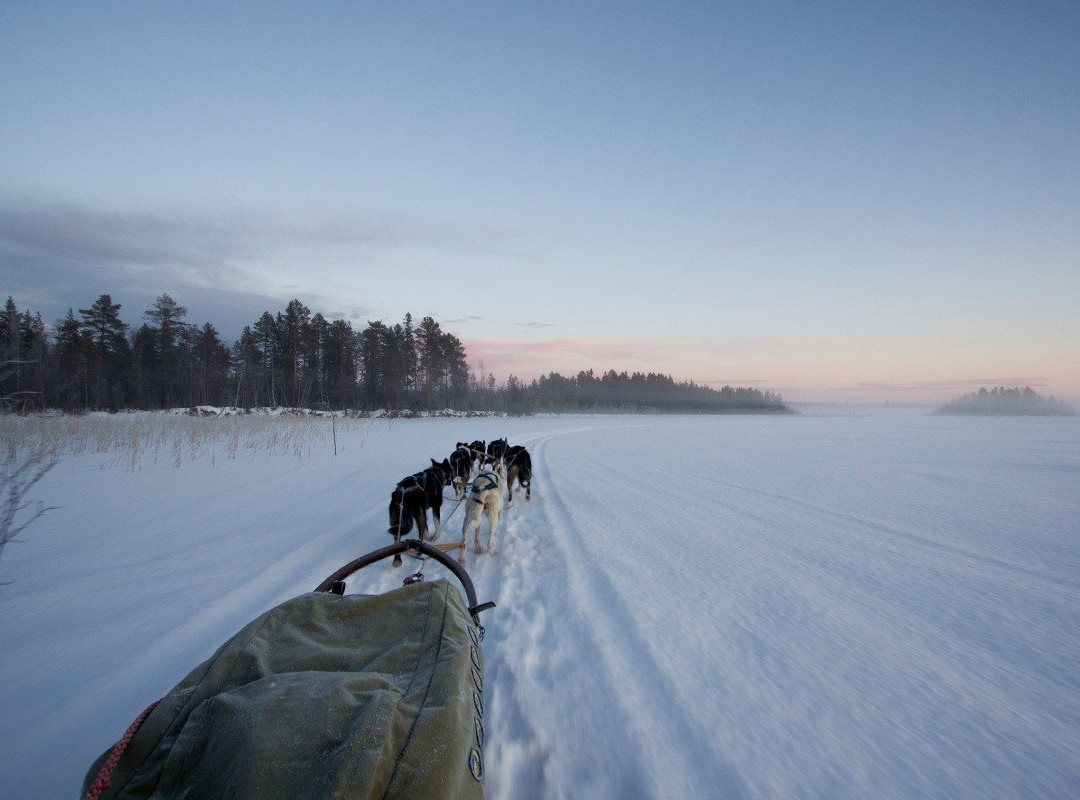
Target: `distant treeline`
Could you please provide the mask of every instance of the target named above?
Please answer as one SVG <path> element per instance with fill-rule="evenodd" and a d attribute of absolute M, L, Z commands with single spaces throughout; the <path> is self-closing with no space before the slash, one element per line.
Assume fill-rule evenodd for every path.
<path fill-rule="evenodd" d="M 526 383 L 512 375 L 499 387 L 491 374 L 470 372 L 462 342 L 429 316 L 414 324 L 411 314 L 392 326 L 377 320 L 356 331 L 347 320 L 328 321 L 295 299 L 274 316 L 268 310 L 229 345 L 211 324 L 188 324 L 186 309 L 164 293 L 146 310 L 138 328 L 124 322 L 110 295 L 101 295 L 88 308 L 72 309 L 49 332 L 39 313 L 20 312 L 11 296 L 0 313 L 0 398 L 7 410 L 154 410 L 193 406 L 290 407 L 339 410 L 464 409 L 518 414 L 552 411 L 789 412 L 779 395 L 743 388 L 715 389 L 653 373 L 580 372 L 570 379 L 554 373 Z"/>
<path fill-rule="evenodd" d="M 685 413 L 717 413 L 730 412 L 753 413 L 792 413 L 779 395 L 754 389 L 725 386 L 719 390 L 692 382 L 675 382 L 669 375 L 636 372 L 632 373 L 609 371 L 599 376 L 589 369 L 570 378 L 552 372 L 525 385 L 514 376 L 509 378 L 503 391 L 508 408 L 530 412 L 542 411 L 563 412 L 590 411 L 659 411 Z"/>
<path fill-rule="evenodd" d="M 940 414 L 999 415 L 1064 416 L 1075 415 L 1075 410 L 1053 397 L 1042 397 L 1029 386 L 1009 388 L 999 386 L 988 390 L 984 387 L 975 392 L 967 393 L 935 410 Z"/>

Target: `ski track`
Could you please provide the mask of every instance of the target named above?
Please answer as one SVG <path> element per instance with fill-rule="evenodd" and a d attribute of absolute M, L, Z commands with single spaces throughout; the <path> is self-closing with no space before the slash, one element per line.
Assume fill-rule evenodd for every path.
<path fill-rule="evenodd" d="M 640 762 L 652 766 L 647 780 L 635 778 L 633 785 L 641 785 L 645 797 L 655 797 L 672 793 L 693 797 L 717 794 L 732 798 L 745 797 L 742 782 L 720 753 L 711 748 L 688 722 L 689 716 L 673 694 L 669 677 L 652 656 L 652 644 L 638 630 L 634 612 L 626 606 L 626 597 L 618 592 L 597 557 L 580 546 L 580 533 L 575 533 L 576 524 L 562 493 L 551 480 L 551 502 L 544 507 L 549 512 L 545 520 L 571 579 L 573 594 L 583 608 L 605 608 L 604 616 L 588 616 L 590 632 L 607 664 L 608 671 L 614 676 L 613 685 L 638 688 L 636 701 L 645 701 L 648 716 L 654 727 L 649 731 L 633 730 L 635 737 L 652 742 L 681 742 L 681 747 L 668 747 L 666 752 L 650 752 L 645 745 L 638 744 Z M 616 702 L 621 705 L 627 701 L 617 695 Z M 648 604 L 648 596 L 639 599 Z M 632 720 L 639 712 L 628 715 Z"/>
<path fill-rule="evenodd" d="M 505 533 L 509 541 L 500 592 L 504 603 L 492 632 L 503 656 L 491 669 L 492 763 L 491 794 L 502 799 L 584 797 L 651 798 L 677 791 L 686 796 L 744 797 L 740 780 L 718 753 L 693 731 L 668 686 L 669 678 L 651 656 L 650 643 L 641 638 L 631 613 L 604 573 L 604 564 L 580 547 L 579 523 L 568 510 L 569 502 L 559 487 L 561 478 L 546 454 L 550 440 L 589 429 L 576 428 L 523 439 L 533 458 L 534 490 L 531 502 L 514 501 Z M 594 653 L 596 663 L 581 666 L 566 659 L 568 649 Z M 550 742 L 530 726 L 528 719 L 538 720 L 540 729 L 565 734 Z M 642 704 L 647 708 L 650 730 L 641 730 Z"/>
<path fill-rule="evenodd" d="M 544 503 L 539 502 L 540 487 L 528 505 L 529 518 L 508 526 L 517 541 L 528 540 L 528 550 L 510 566 L 508 605 L 511 609 L 507 637 L 498 639 L 500 652 L 514 653 L 521 666 L 508 667 L 496 678 L 491 701 L 497 705 L 506 697 L 507 722 L 533 718 L 548 732 L 563 731 L 568 735 L 552 740 L 542 740 L 540 784 L 517 780 L 491 781 L 493 795 L 509 798 L 531 798 L 541 786 L 541 797 L 568 798 L 576 796 L 649 797 L 649 781 L 640 767 L 643 757 L 631 736 L 632 720 L 624 714 L 610 682 L 597 680 L 599 671 L 566 661 L 564 642 L 596 642 L 597 634 L 586 615 L 590 598 L 574 593 L 579 588 L 570 571 L 564 542 L 560 540 L 566 522 L 551 513 L 560 503 L 545 458 L 546 440 L 527 443 L 533 458 L 534 478 L 543 488 Z M 495 743 L 490 757 L 497 763 L 505 760 L 513 774 L 527 768 L 508 757 L 515 751 L 528 752 L 528 745 L 519 738 L 530 729 L 500 731 L 495 717 Z M 623 755 L 617 765 L 586 757 L 578 743 L 611 737 L 612 718 L 617 720 L 614 729 L 624 733 L 615 748 Z M 582 715 L 581 709 L 603 709 L 603 727 L 599 731 L 591 713 Z M 522 507 L 519 500 L 510 513 Z"/>

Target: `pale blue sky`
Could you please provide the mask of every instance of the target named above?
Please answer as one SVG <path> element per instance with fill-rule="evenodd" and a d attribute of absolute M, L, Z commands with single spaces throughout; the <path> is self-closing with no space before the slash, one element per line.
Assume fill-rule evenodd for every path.
<path fill-rule="evenodd" d="M 1054 395 L 1080 399 L 1080 3 L 984 3 L 653 3 L 7 3 L 0 6 L 0 265 L 4 294 L 52 320 L 109 292 L 136 324 L 154 297 L 166 291 L 230 340 L 264 311 L 278 312 L 294 296 L 328 316 L 397 322 L 407 313 L 438 318 L 497 379 L 584 368 L 646 370 L 780 391 L 788 399 L 935 401 L 989 383 L 1027 383 Z"/>

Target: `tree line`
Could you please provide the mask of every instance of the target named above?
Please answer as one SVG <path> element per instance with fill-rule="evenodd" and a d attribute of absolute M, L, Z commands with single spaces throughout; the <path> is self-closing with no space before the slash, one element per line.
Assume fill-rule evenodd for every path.
<path fill-rule="evenodd" d="M 371 320 L 359 331 L 347 320 L 328 320 L 296 299 L 275 315 L 266 311 L 232 343 L 225 342 L 211 323 L 189 324 L 186 309 L 167 294 L 159 295 L 136 328 L 123 320 L 120 305 L 104 293 L 86 308 L 72 309 L 49 330 L 40 315 L 20 310 L 10 296 L 0 315 L 0 395 L 7 410 L 154 410 L 193 406 L 288 407 L 340 410 L 472 410 L 511 413 L 590 411 L 669 411 L 673 412 L 788 411 L 779 394 L 726 386 L 719 390 L 655 373 L 584 371 L 567 378 L 555 372 L 526 383 L 512 374 L 501 387 L 481 366 L 479 376 L 469 370 L 464 344 L 428 315 L 416 325 L 411 314 L 393 325 Z"/>
<path fill-rule="evenodd" d="M 200 326 L 187 321 L 187 310 L 167 294 L 159 295 L 136 328 L 123 321 L 120 305 L 105 293 L 86 308 L 72 309 L 48 332 L 40 314 L 21 313 L 10 296 L 0 315 L 0 357 L 7 366 L 0 378 L 0 397 L 18 409 L 57 408 L 67 411 L 140 409 L 151 410 L 191 406 L 294 407 L 343 409 L 456 407 L 465 401 L 469 375 L 463 344 L 429 316 L 415 326 L 410 314 L 392 327 L 378 321 L 357 332 L 347 320 L 327 320 L 295 298 L 277 315 L 266 311 L 230 346 L 209 322 Z"/>
<path fill-rule="evenodd" d="M 669 374 L 618 371 L 610 370 L 598 375 L 591 369 L 567 378 L 558 373 L 550 373 L 526 384 L 511 374 L 502 392 L 506 406 L 516 412 L 550 412 L 615 411 L 638 412 L 659 411 L 675 413 L 791 413 L 779 394 L 749 388 L 725 386 L 718 390 L 692 381 L 676 382 Z"/>

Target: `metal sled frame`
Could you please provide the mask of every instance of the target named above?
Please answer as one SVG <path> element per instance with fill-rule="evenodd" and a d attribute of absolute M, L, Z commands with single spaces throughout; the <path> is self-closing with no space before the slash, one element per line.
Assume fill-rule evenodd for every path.
<path fill-rule="evenodd" d="M 460 564 L 448 556 L 444 550 L 457 549 L 460 545 L 434 545 L 415 539 L 406 539 L 364 555 L 341 567 L 316 587 L 315 592 L 330 592 L 341 595 L 345 590 L 345 578 L 374 563 L 392 557 L 399 561 L 401 554 L 412 552 L 431 557 L 452 572 L 462 585 L 465 591 L 468 604 L 468 610 L 474 621 L 479 626 L 478 614 L 495 606 L 495 602 L 478 603 L 474 586 L 470 577 Z"/>

